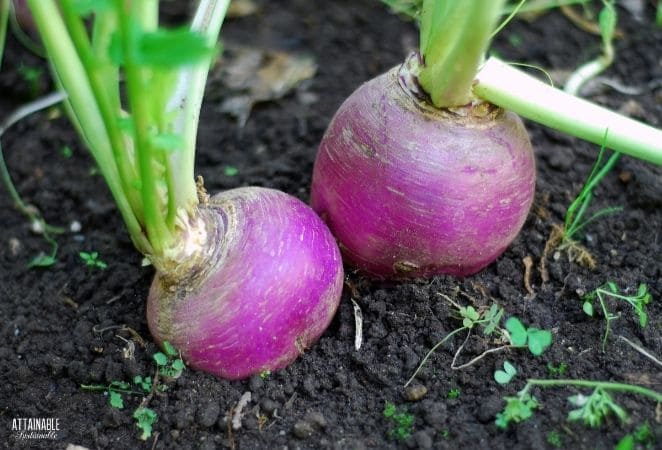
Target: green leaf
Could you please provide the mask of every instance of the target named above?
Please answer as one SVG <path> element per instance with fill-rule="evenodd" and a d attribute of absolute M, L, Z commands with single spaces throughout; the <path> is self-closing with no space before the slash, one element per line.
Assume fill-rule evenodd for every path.
<path fill-rule="evenodd" d="M 514 376 L 517 372 L 516 368 L 508 361 L 504 361 L 503 367 L 504 367 L 505 372 L 509 374 Z"/>
<path fill-rule="evenodd" d="M 585 301 L 583 304 L 583 311 L 589 316 L 593 317 L 594 311 L 594 309 L 591 301 Z"/>
<path fill-rule="evenodd" d="M 632 434 L 626 434 L 617 444 L 614 450 L 634 450 L 635 446 L 635 442 L 634 437 Z"/>
<path fill-rule="evenodd" d="M 171 366 L 173 369 L 180 372 L 184 370 L 185 366 L 184 362 L 180 359 L 175 359 L 177 360 L 174 360 Z"/>
<path fill-rule="evenodd" d="M 487 324 L 485 325 L 483 333 L 487 336 L 492 334 L 498 325 L 504 312 L 503 308 L 500 308 L 497 304 L 493 304 L 485 315 L 485 319 L 487 320 Z"/>
<path fill-rule="evenodd" d="M 54 265 L 57 261 L 54 257 L 50 255 L 40 254 L 35 257 L 29 262 L 27 266 L 28 268 L 41 267 L 48 267 Z"/>
<path fill-rule="evenodd" d="M 517 373 L 516 369 L 509 361 L 505 361 L 503 365 L 504 370 L 498 370 L 494 372 L 494 378 L 496 382 L 503 385 L 509 383 L 514 377 Z"/>
<path fill-rule="evenodd" d="M 383 414 L 385 418 L 389 418 L 394 416 L 396 412 L 396 408 L 394 404 L 389 402 L 386 402 Z"/>
<path fill-rule="evenodd" d="M 530 328 L 527 330 L 528 342 L 528 347 L 532 354 L 536 356 L 540 355 L 551 345 L 552 341 L 552 335 L 550 331 L 546 330 L 540 330 L 536 328 Z"/>
<path fill-rule="evenodd" d="M 139 407 L 133 412 L 133 417 L 136 421 L 136 425 L 142 432 L 140 438 L 142 440 L 147 440 L 151 436 L 152 432 L 152 425 L 156 422 L 157 418 L 156 412 L 149 408 L 143 407 Z"/>
<path fill-rule="evenodd" d="M 136 58 L 139 64 L 169 68 L 195 63 L 213 54 L 213 48 L 208 47 L 205 37 L 198 33 L 193 32 L 186 28 L 180 28 L 169 30 L 163 29 L 142 34 L 139 39 Z"/>
<path fill-rule="evenodd" d="M 609 1 L 604 1 L 604 6 L 599 14 L 598 21 L 602 39 L 603 46 L 608 46 L 613 39 L 617 20 L 617 16 L 616 11 L 613 5 L 613 0 Z"/>
<path fill-rule="evenodd" d="M 163 349 L 166 355 L 173 357 L 178 356 L 178 352 L 174 346 L 169 342 L 164 340 L 163 345 Z"/>
<path fill-rule="evenodd" d="M 162 133 L 152 137 L 152 143 L 157 149 L 165 151 L 173 151 L 182 149 L 184 146 L 184 142 L 182 136 L 178 134 L 172 133 Z"/>
<path fill-rule="evenodd" d="M 153 358 L 156 364 L 161 367 L 166 365 L 168 361 L 168 358 L 164 353 L 158 352 L 153 355 Z"/>
<path fill-rule="evenodd" d="M 223 170 L 224 175 L 230 177 L 236 176 L 238 173 L 239 172 L 237 168 L 232 166 L 225 166 Z"/>
<path fill-rule="evenodd" d="M 109 402 L 112 407 L 119 409 L 123 409 L 124 407 L 123 399 L 120 393 L 115 391 L 110 390 L 112 391 L 109 391 Z"/>
<path fill-rule="evenodd" d="M 515 346 L 525 346 L 527 339 L 527 332 L 525 327 L 517 317 L 511 317 L 506 321 L 505 326 L 509 333 L 510 334 L 511 344 Z"/>

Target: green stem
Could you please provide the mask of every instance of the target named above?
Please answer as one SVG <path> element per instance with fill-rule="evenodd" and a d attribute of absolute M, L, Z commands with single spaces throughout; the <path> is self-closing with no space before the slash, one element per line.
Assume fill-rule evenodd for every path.
<path fill-rule="evenodd" d="M 137 162 L 141 185 L 141 195 L 144 212 L 144 221 L 148 240 L 152 244 L 153 256 L 162 256 L 164 252 L 173 242 L 173 235 L 167 226 L 164 214 L 165 209 L 158 191 L 158 179 L 154 168 L 155 152 L 150 137 L 150 118 L 147 92 L 148 88 L 144 71 L 135 59 L 135 45 L 139 38 L 135 33 L 140 32 L 138 23 L 133 22 L 133 15 L 120 12 L 119 17 L 123 53 L 125 61 L 125 68 L 127 95 L 133 120 L 135 150 L 137 154 Z M 123 11 L 123 0 L 115 0 L 119 11 Z M 137 9 L 140 2 L 133 2 L 130 7 Z"/>
<path fill-rule="evenodd" d="M 93 155 L 106 181 L 136 246 L 142 253 L 149 253 L 151 248 L 142 231 L 141 225 L 132 208 L 122 186 L 117 166 L 113 158 L 112 148 L 103 119 L 85 71 L 61 17 L 58 7 L 53 0 L 28 0 L 28 4 L 38 27 L 59 84 L 69 93 L 68 102 L 72 120 L 76 125 Z"/>
<path fill-rule="evenodd" d="M 406 387 L 412 382 L 423 367 L 427 361 L 435 351 L 449 339 L 456 334 L 466 329 L 470 329 L 467 327 L 462 327 L 452 331 L 448 334 L 440 341 L 436 344 L 432 348 L 425 356 L 415 371 L 410 378 L 405 384 L 404 387 Z"/>
<path fill-rule="evenodd" d="M 572 386 L 595 388 L 600 388 L 604 390 L 630 393 L 637 394 L 650 398 L 657 402 L 662 402 L 662 394 L 644 387 L 622 383 L 586 380 L 568 379 L 528 379 L 525 388 L 521 392 L 527 393 L 531 386 L 549 387 Z"/>
<path fill-rule="evenodd" d="M 127 155 L 125 144 L 118 122 L 118 116 L 119 110 L 113 98 L 114 94 L 106 89 L 108 76 L 106 72 L 107 67 L 113 69 L 107 61 L 100 61 L 94 54 L 85 29 L 84 23 L 74 10 L 73 0 L 60 0 L 64 20 L 84 68 L 108 135 L 114 159 L 116 163 L 122 188 L 138 220 L 142 221 L 143 212 L 138 193 L 133 185 L 138 176 Z"/>
<path fill-rule="evenodd" d="M 432 102 L 437 108 L 460 106 L 469 103 L 472 98 L 471 87 L 484 54 L 488 47 L 490 39 L 505 2 L 504 0 L 450 0 L 444 1 L 424 0 L 421 13 L 420 34 L 420 52 L 425 62 L 418 76 L 421 87 L 429 95 Z"/>
<path fill-rule="evenodd" d="M 657 164 L 662 166 L 662 132 L 650 126 L 618 114 L 549 86 L 493 57 L 482 66 L 477 75 L 473 91 L 476 96 L 544 125 L 620 152 Z"/>
<path fill-rule="evenodd" d="M 188 210 L 197 204 L 197 189 L 194 182 L 195 178 L 194 168 L 196 141 L 199 120 L 200 110 L 211 59 L 209 58 L 189 67 L 183 68 L 179 72 L 175 90 L 169 99 L 167 109 L 177 113 L 173 122 L 173 131 L 182 136 L 184 144 L 182 151 L 168 153 L 167 163 L 171 173 L 177 173 L 172 179 L 174 190 L 175 202 L 178 206 Z M 203 33 L 211 46 L 216 43 L 230 0 L 201 0 L 191 25 L 191 30 Z"/>

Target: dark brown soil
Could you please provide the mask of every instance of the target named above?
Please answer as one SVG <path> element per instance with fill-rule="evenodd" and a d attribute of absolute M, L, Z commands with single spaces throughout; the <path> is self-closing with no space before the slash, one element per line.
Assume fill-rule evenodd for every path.
<path fill-rule="evenodd" d="M 591 390 L 571 388 L 532 390 L 542 406 L 531 419 L 502 431 L 494 425 L 495 414 L 504 407 L 503 396 L 515 395 L 528 378 L 552 378 L 547 365 L 567 364 L 567 378 L 620 381 L 662 390 L 661 367 L 628 345 L 620 335 L 660 358 L 662 354 L 662 236 L 662 170 L 625 156 L 595 191 L 594 210 L 619 204 L 624 210 L 588 225 L 582 241 L 597 260 L 597 269 L 589 270 L 551 253 L 547 259 L 550 280 L 543 284 L 536 268 L 532 273 L 533 296 L 525 290 L 523 258 L 530 256 L 537 267 L 552 226 L 560 221 L 589 171 L 598 147 L 528 123 L 537 156 L 538 179 L 536 201 L 524 229 L 505 254 L 483 272 L 463 280 L 447 277 L 397 284 L 374 283 L 350 271 L 339 314 L 318 344 L 286 370 L 240 382 L 226 381 L 188 370 L 163 394 L 152 397 L 150 405 L 158 414 L 153 437 L 142 443 L 130 415 L 143 397 L 126 395 L 124 410 L 112 409 L 103 393 L 83 390 L 80 384 L 104 384 L 154 372 L 151 356 L 156 350 L 145 323 L 145 297 L 154 270 L 142 267 L 100 175 L 66 120 L 43 112 L 22 121 L 1 139 L 9 169 L 23 198 L 40 209 L 50 223 L 66 227 L 78 220 L 82 231 L 58 235 L 57 263 L 48 269 L 27 269 L 28 260 L 49 247 L 12 205 L 6 190 L 0 189 L 0 444 L 2 448 L 65 448 L 69 443 L 104 449 L 170 448 L 305 449 L 469 448 L 487 449 L 552 448 L 549 437 L 556 433 L 566 449 L 612 449 L 622 436 L 647 422 L 661 444 L 662 406 L 640 396 L 617 394 L 613 397 L 629 412 L 629 422 L 621 423 L 613 416 L 595 430 L 566 420 L 570 395 Z M 362 82 L 401 62 L 418 39 L 414 25 L 392 15 L 377 1 L 318 1 L 263 1 L 259 14 L 226 23 L 225 42 L 305 52 L 314 55 L 320 69 L 306 90 L 318 98 L 312 105 L 297 94 L 255 108 L 241 134 L 233 120 L 217 110 L 227 91 L 218 81 L 213 82 L 202 114 L 197 168 L 211 192 L 244 185 L 272 186 L 306 200 L 317 143 L 337 106 Z M 406 401 L 404 384 L 428 350 L 461 323 L 440 293 L 477 308 L 495 302 L 527 324 L 553 331 L 553 346 L 539 358 L 519 349 L 489 355 L 465 370 L 451 370 L 451 359 L 465 337 L 460 333 L 431 358 L 417 380 L 428 392 L 419 401 Z M 657 127 L 662 126 L 662 29 L 654 27 L 652 2 L 641 21 L 619 9 L 624 37 L 617 42 L 617 61 L 605 76 L 641 91 L 639 96 L 626 95 L 604 86 L 591 99 L 615 109 L 624 108 Z M 495 50 L 504 58 L 558 70 L 572 69 L 599 52 L 600 39 L 578 29 L 556 10 L 533 23 L 515 21 L 496 39 Z M 652 292 L 648 325 L 642 329 L 628 304 L 608 301 L 616 319 L 604 353 L 600 348 L 605 325 L 600 313 L 593 319 L 582 313 L 581 295 L 609 281 L 632 293 L 643 282 Z M 18 74 L 18 66 L 41 64 L 10 37 L 0 80 L 2 116 L 29 99 L 32 89 Z M 60 429 L 55 440 L 19 440 L 11 428 L 13 418 L 59 417 Z M 400 441 L 392 436 L 393 424 L 382 415 L 387 401 L 414 415 L 412 435 Z M 240 429 L 230 432 L 225 418 L 245 391 L 253 393 Z M 463 363 L 496 344 L 476 333 L 467 343 L 460 358 Z M 520 372 L 508 386 L 495 384 L 492 373 L 508 358 Z M 354 351 L 355 326 L 352 297 L 363 311 L 364 344 Z M 107 269 L 86 269 L 78 254 L 97 250 Z M 128 341 L 135 344 L 135 360 L 122 356 Z M 235 177 L 224 174 L 226 165 L 239 169 Z M 70 159 L 61 154 L 63 145 L 74 150 Z M 45 81 L 35 87 L 42 94 L 48 89 Z M 460 389 L 458 398 L 448 398 L 453 389 Z"/>

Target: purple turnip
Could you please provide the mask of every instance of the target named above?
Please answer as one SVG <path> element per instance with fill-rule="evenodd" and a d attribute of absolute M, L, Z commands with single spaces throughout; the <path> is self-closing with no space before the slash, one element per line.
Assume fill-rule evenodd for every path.
<path fill-rule="evenodd" d="M 551 88 L 493 58 L 482 61 L 505 1 L 455 0 L 444 1 L 424 0 L 420 17 L 420 52 L 415 53 L 400 67 L 396 67 L 359 87 L 340 107 L 325 131 L 315 163 L 311 191 L 311 204 L 331 228 L 347 261 L 367 274 L 382 278 L 401 278 L 448 274 L 464 276 L 477 272 L 499 257 L 521 230 L 533 200 L 535 184 L 534 155 L 524 125 L 514 111 L 530 119 L 623 152 L 659 163 L 662 159 L 662 132 Z"/>
<path fill-rule="evenodd" d="M 300 355 L 317 340 L 329 324 L 339 304 L 343 280 L 341 255 L 330 231 L 310 207 L 292 196 L 266 188 L 237 188 L 209 198 L 201 182 L 195 184 L 194 159 L 199 112 L 207 76 L 219 32 L 229 0 L 201 0 L 189 30 L 157 28 L 158 2 L 87 2 L 83 5 L 71 0 L 27 0 L 58 79 L 67 95 L 68 111 L 97 162 L 124 219 L 135 246 L 147 257 L 157 271 L 148 298 L 147 321 L 156 343 L 173 343 L 190 366 L 219 376 L 233 379 L 282 368 Z M 84 19 L 92 21 L 94 33 L 89 36 Z"/>

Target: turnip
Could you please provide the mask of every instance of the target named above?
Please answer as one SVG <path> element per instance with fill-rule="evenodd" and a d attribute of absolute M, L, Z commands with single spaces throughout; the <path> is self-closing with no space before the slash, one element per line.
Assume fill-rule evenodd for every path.
<path fill-rule="evenodd" d="M 250 187 L 230 190 L 209 198 L 200 180 L 194 181 L 194 153 L 199 112 L 209 65 L 229 1 L 201 0 L 189 29 L 168 29 L 158 28 L 158 0 L 83 2 L 46 0 L 28 1 L 59 84 L 68 95 L 66 102 L 70 116 L 96 160 L 123 217 L 134 244 L 157 269 L 148 298 L 147 323 L 157 343 L 174 343 L 190 366 L 227 378 L 243 378 L 263 371 L 281 369 L 310 347 L 328 326 L 339 304 L 343 280 L 341 255 L 330 231 L 310 207 L 294 197 L 271 189 Z M 92 33 L 89 37 L 83 20 L 92 15 Z M 120 79 L 124 79 L 126 95 L 120 95 Z"/>
<path fill-rule="evenodd" d="M 483 54 L 496 27 L 504 1 L 454 0 L 442 1 L 424 0 L 420 18 L 420 52 L 409 57 L 404 64 L 360 86 L 339 108 L 328 127 L 320 145 L 314 169 L 311 191 L 312 206 L 330 226 L 347 261 L 372 276 L 387 278 L 417 277 L 437 274 L 470 275 L 489 265 L 506 249 L 521 229 L 533 200 L 535 184 L 534 155 L 526 132 L 517 114 L 597 143 L 604 143 L 609 148 L 662 164 L 662 132 L 547 86 L 493 58 L 483 63 Z"/>

